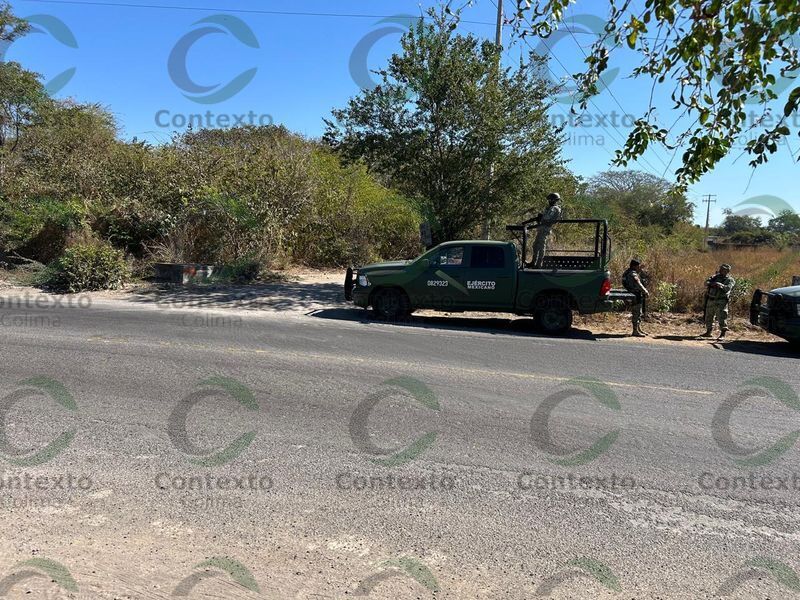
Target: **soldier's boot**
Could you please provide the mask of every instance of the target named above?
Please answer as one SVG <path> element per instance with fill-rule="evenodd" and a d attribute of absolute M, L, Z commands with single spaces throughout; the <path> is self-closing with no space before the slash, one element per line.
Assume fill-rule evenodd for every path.
<path fill-rule="evenodd" d="M 705 333 L 701 334 L 699 337 L 711 337 L 712 335 L 712 328 L 708 328 Z"/>
<path fill-rule="evenodd" d="M 633 325 L 633 331 L 631 335 L 631 337 L 646 337 L 641 331 L 639 328 L 638 322 Z"/>
<path fill-rule="evenodd" d="M 723 339 L 726 338 L 727 329 L 724 329 L 720 331 L 719 339 Z"/>

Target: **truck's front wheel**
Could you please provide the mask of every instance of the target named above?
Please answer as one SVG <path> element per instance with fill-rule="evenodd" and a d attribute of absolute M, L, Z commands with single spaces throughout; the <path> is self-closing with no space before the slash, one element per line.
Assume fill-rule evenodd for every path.
<path fill-rule="evenodd" d="M 537 309 L 534 316 L 537 325 L 540 330 L 548 334 L 561 334 L 566 332 L 572 327 L 573 319 L 573 313 L 566 299 L 556 296 L 547 299 L 543 306 Z"/>
<path fill-rule="evenodd" d="M 410 304 L 405 293 L 397 289 L 391 288 L 377 290 L 372 301 L 373 308 L 377 316 L 383 319 L 394 320 L 404 317 L 410 314 Z"/>

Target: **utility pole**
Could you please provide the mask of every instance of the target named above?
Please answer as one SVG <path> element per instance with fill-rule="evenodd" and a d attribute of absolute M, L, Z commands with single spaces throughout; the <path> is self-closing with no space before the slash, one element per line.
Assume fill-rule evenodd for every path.
<path fill-rule="evenodd" d="M 702 202 L 707 203 L 707 215 L 705 229 L 705 242 L 704 247 L 708 248 L 708 239 L 710 223 L 710 212 L 711 204 L 716 202 L 716 195 L 709 194 L 705 196 Z"/>
<path fill-rule="evenodd" d="M 503 40 L 502 37 L 502 30 L 504 18 L 503 4 L 503 0 L 497 0 L 497 5 L 498 11 L 497 15 L 496 36 L 496 45 L 500 48 L 502 45 Z"/>
<path fill-rule="evenodd" d="M 498 62 L 497 66 L 498 80 L 502 64 L 502 49 L 503 37 L 502 32 L 504 19 L 503 0 L 496 0 L 498 10 L 497 14 L 496 33 L 495 42 L 498 49 Z M 491 219 L 487 216 L 483 226 L 483 238 L 487 240 L 491 239 Z M 489 179 L 490 185 L 490 194 L 491 192 L 491 185 L 494 175 L 494 165 L 490 167 Z"/>

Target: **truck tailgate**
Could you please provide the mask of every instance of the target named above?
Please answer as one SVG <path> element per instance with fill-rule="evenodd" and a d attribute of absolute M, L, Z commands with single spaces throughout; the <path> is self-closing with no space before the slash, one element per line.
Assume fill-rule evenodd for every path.
<path fill-rule="evenodd" d="M 612 301 L 624 301 L 631 302 L 636 299 L 634 294 L 623 289 L 612 289 L 610 293 L 606 298 L 607 300 Z"/>

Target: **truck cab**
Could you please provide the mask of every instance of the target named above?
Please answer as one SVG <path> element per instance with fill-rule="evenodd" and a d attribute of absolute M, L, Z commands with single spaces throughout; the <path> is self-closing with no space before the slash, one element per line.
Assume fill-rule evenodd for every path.
<path fill-rule="evenodd" d="M 440 245 L 420 257 L 417 271 L 412 271 L 416 276 L 404 286 L 413 307 L 455 312 L 491 310 L 511 311 L 514 305 L 517 272 L 516 249 L 512 243 L 489 241 L 453 241 Z"/>
<path fill-rule="evenodd" d="M 444 242 L 413 260 L 368 265 L 355 269 L 349 269 L 345 279 L 345 298 L 364 308 L 372 307 L 380 318 L 392 320 L 408 317 L 413 311 L 425 309 L 449 312 L 475 311 L 508 313 L 533 316 L 541 330 L 550 333 L 561 333 L 572 327 L 573 313 L 588 314 L 611 310 L 617 301 L 629 299 L 630 293 L 612 290 L 606 259 L 610 245 L 605 221 L 589 220 L 573 220 L 558 222 L 589 225 L 594 233 L 594 239 L 588 250 L 572 250 L 566 255 L 554 254 L 547 256 L 542 265 L 537 266 L 527 263 L 528 231 L 536 226 L 528 222 L 508 229 L 523 234 L 519 245 L 509 241 L 462 240 Z"/>

